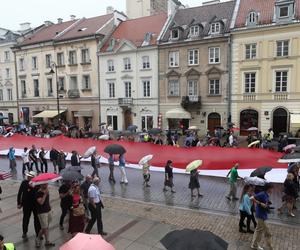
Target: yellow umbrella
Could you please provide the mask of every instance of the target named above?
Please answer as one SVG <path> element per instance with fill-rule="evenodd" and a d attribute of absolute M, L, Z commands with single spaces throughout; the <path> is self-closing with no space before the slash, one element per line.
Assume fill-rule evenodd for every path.
<path fill-rule="evenodd" d="M 249 148 L 260 143 L 260 140 L 257 140 L 253 142 L 248 145 L 248 149 Z"/>
<path fill-rule="evenodd" d="M 195 169 L 196 169 L 202 165 L 203 163 L 203 161 L 201 160 L 196 160 L 188 164 L 186 168 L 186 172 L 190 172 Z"/>

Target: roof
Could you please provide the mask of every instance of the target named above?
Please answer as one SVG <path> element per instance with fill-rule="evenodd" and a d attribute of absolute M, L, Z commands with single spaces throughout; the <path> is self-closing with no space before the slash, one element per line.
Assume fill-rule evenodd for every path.
<path fill-rule="evenodd" d="M 121 42 L 125 40 L 130 42 L 136 46 L 141 47 L 144 41 L 146 33 L 151 33 L 152 35 L 148 45 L 156 45 L 158 37 L 167 19 L 167 14 L 160 14 L 156 15 L 127 20 L 121 23 L 116 29 L 113 33 L 108 41 L 104 45 L 101 50 L 102 52 L 106 52 L 110 42 L 113 38 L 115 41 L 115 46 L 110 50 L 115 49 L 119 46 Z"/>
<path fill-rule="evenodd" d="M 108 15 L 104 15 L 90 18 L 84 18 L 77 23 L 79 24 L 77 24 L 62 35 L 55 39 L 57 41 L 62 40 L 66 40 L 90 36 L 96 34 L 98 30 L 102 28 L 112 17 L 113 19 L 113 14 L 106 14 Z"/>
<path fill-rule="evenodd" d="M 170 31 L 173 27 L 181 27 L 185 32 L 190 25 L 197 24 L 201 24 L 203 27 L 203 35 L 207 35 L 210 29 L 210 24 L 213 22 L 220 21 L 224 23 L 224 27 L 223 32 L 227 34 L 230 30 L 230 24 L 234 9 L 235 1 L 230 1 L 226 2 L 205 5 L 191 8 L 179 9 L 176 13 L 173 20 L 168 28 L 169 30 L 167 31 L 161 41 L 169 41 Z"/>
<path fill-rule="evenodd" d="M 244 27 L 246 26 L 246 22 L 248 15 L 251 11 L 254 11 L 259 14 L 258 23 L 258 25 L 262 25 L 271 24 L 273 23 L 274 11 L 276 0 L 240 0 L 240 3 L 237 16 L 235 23 L 235 28 L 239 28 Z M 300 0 L 295 0 L 295 18 L 299 20 L 300 14 Z"/>

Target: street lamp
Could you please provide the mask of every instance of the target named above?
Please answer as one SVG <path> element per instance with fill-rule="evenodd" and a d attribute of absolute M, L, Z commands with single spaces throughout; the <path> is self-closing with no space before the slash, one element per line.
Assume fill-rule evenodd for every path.
<path fill-rule="evenodd" d="M 50 72 L 48 73 L 53 74 L 55 73 L 56 89 L 57 104 L 58 120 L 60 124 L 60 110 L 59 95 L 59 86 L 58 81 L 57 70 L 57 66 L 55 62 L 52 62 L 50 66 L 51 68 Z"/>

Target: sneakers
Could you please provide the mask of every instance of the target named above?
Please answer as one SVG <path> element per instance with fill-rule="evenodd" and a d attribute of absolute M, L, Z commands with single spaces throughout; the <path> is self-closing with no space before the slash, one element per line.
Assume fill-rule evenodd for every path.
<path fill-rule="evenodd" d="M 259 246 L 255 246 L 251 245 L 251 249 L 262 250 L 263 250 L 265 249 Z"/>

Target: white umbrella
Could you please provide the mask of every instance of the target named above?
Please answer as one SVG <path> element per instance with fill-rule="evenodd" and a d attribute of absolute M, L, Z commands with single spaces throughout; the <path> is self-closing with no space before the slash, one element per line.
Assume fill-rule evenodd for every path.
<path fill-rule="evenodd" d="M 249 148 L 260 143 L 260 140 L 257 140 L 253 142 L 248 145 L 248 149 Z"/>
<path fill-rule="evenodd" d="M 257 131 L 259 129 L 256 127 L 251 127 L 246 130 L 248 131 Z"/>
<path fill-rule="evenodd" d="M 91 147 L 84 153 L 83 158 L 87 158 L 91 156 L 96 150 L 96 148 L 97 147 L 93 146 Z"/>
<path fill-rule="evenodd" d="M 192 130 L 198 130 L 198 127 L 196 126 L 191 126 L 187 129 Z"/>
<path fill-rule="evenodd" d="M 246 184 L 260 186 L 264 186 L 267 182 L 267 181 L 261 178 L 257 177 L 245 177 L 244 180 Z"/>
<path fill-rule="evenodd" d="M 101 135 L 100 137 L 99 135 L 99 140 L 109 140 L 109 135 Z"/>
<path fill-rule="evenodd" d="M 153 155 L 148 155 L 144 156 L 144 157 L 140 159 L 139 164 L 142 165 L 150 161 L 153 157 Z"/>

